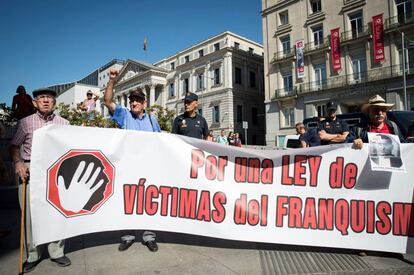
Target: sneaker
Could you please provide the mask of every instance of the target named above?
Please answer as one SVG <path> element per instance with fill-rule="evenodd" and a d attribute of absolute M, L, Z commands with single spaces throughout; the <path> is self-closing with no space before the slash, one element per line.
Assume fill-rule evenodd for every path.
<path fill-rule="evenodd" d="M 134 242 L 134 240 L 125 240 L 127 241 L 122 241 L 119 245 L 118 250 L 120 251 L 124 251 L 128 249 Z"/>
<path fill-rule="evenodd" d="M 51 261 L 56 263 L 58 265 L 62 267 L 69 266 L 71 263 L 70 259 L 66 256 L 63 256 L 55 259 L 51 259 Z"/>
<path fill-rule="evenodd" d="M 156 242 L 154 241 L 149 241 L 145 242 L 142 242 L 143 245 L 146 245 L 151 252 L 157 252 L 158 250 L 158 246 Z"/>
<path fill-rule="evenodd" d="M 34 270 L 36 266 L 40 263 L 40 260 L 39 260 L 32 262 L 28 262 L 26 261 L 23 265 L 23 273 L 28 273 Z"/>

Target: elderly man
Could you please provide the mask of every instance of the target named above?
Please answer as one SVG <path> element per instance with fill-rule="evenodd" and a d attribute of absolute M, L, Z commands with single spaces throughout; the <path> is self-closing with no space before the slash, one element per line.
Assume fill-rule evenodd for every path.
<path fill-rule="evenodd" d="M 359 149 L 363 148 L 363 144 L 368 142 L 368 132 L 376 133 L 393 134 L 399 136 L 400 141 L 403 141 L 403 138 L 399 130 L 397 125 L 392 121 L 386 119 L 386 112 L 390 110 L 395 104 L 387 103 L 380 95 L 375 95 L 369 99 L 368 103 L 362 106 L 361 111 L 368 116 L 368 123 L 361 128 L 356 135 L 357 138 L 353 141 L 354 148 Z"/>
<path fill-rule="evenodd" d="M 56 92 L 49 89 L 40 89 L 33 92 L 33 104 L 37 110 L 37 112 L 20 120 L 18 125 L 16 134 L 11 141 L 11 157 L 15 166 L 15 172 L 20 183 L 24 179 L 28 184 L 32 142 L 34 131 L 46 125 L 55 124 L 66 125 L 70 122 L 53 113 L 56 101 Z M 25 204 L 26 210 L 26 240 L 25 244 L 28 252 L 27 259 L 23 267 L 24 272 L 29 272 L 33 270 L 40 261 L 41 254 L 38 248 L 33 246 L 30 209 L 30 195 L 28 189 L 26 193 L 26 200 Z M 48 250 L 51 260 L 62 267 L 70 265 L 71 263 L 70 259 L 64 255 L 64 240 L 48 243 Z M 21 198 L 22 189 L 22 185 L 19 184 L 19 198 Z M 20 150 L 21 146 L 23 150 Z"/>
<path fill-rule="evenodd" d="M 154 132 L 160 132 L 161 130 L 157 120 L 154 116 L 144 112 L 147 105 L 145 94 L 141 91 L 132 91 L 129 96 L 130 110 L 117 104 L 113 101 L 113 87 L 116 79 L 119 73 L 116 69 L 110 69 L 110 79 L 107 86 L 104 97 L 104 104 L 108 109 L 113 120 L 123 129 Z M 155 252 L 158 250 L 158 246 L 155 241 L 156 233 L 145 230 L 142 237 L 143 239 L 142 243 L 147 246 L 150 251 Z M 122 241 L 118 248 L 119 251 L 125 251 L 132 245 L 135 240 L 135 235 L 125 235 L 121 237 Z"/>
<path fill-rule="evenodd" d="M 349 133 L 349 128 L 346 122 L 336 117 L 337 108 L 337 104 L 331 101 L 327 103 L 326 107 L 328 115 L 325 119 L 319 123 L 319 129 L 318 131 L 321 142 L 321 145 L 333 144 L 344 143 Z"/>
<path fill-rule="evenodd" d="M 303 123 L 299 122 L 300 123 L 296 123 L 295 128 L 296 128 L 296 132 L 299 136 L 300 143 L 302 148 L 318 146 L 320 146 L 320 139 L 316 129 L 312 129 L 306 130 L 306 129 Z"/>
<path fill-rule="evenodd" d="M 197 113 L 198 103 L 198 97 L 195 93 L 188 92 L 184 99 L 185 108 L 185 112 L 175 118 L 173 125 L 172 133 L 186 136 L 201 139 L 206 139 L 209 131 L 208 126 L 206 120 L 202 116 Z"/>

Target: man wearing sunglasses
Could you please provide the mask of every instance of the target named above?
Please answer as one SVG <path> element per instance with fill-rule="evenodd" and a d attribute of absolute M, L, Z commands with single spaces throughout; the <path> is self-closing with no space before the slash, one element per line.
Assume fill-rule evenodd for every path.
<path fill-rule="evenodd" d="M 119 74 L 118 70 L 112 68 L 110 71 L 110 79 L 107 86 L 104 97 L 104 104 L 108 109 L 113 120 L 123 129 L 154 132 L 161 132 L 160 126 L 155 116 L 148 114 L 145 110 L 147 103 L 145 95 L 142 91 L 134 91 L 130 93 L 129 98 L 130 110 L 114 102 L 113 97 L 113 88 L 115 81 Z M 155 241 L 156 233 L 144 230 L 142 243 L 147 246 L 151 252 L 155 252 L 158 250 L 158 246 Z M 121 237 L 122 241 L 118 248 L 119 251 L 125 251 L 135 242 L 135 235 L 125 235 Z"/>

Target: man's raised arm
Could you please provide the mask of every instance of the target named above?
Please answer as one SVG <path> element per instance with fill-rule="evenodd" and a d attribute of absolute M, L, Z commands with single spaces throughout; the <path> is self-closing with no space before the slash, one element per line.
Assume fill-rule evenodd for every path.
<path fill-rule="evenodd" d="M 109 112 L 113 114 L 115 110 L 116 106 L 116 105 L 113 99 L 113 87 L 116 79 L 119 73 L 115 68 L 112 68 L 110 71 L 109 81 L 105 91 L 104 98 L 104 103 L 107 108 L 108 108 Z"/>

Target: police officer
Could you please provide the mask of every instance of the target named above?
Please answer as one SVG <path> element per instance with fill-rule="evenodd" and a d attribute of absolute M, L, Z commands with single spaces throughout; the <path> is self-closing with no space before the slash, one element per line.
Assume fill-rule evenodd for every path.
<path fill-rule="evenodd" d="M 186 136 L 201 139 L 206 139 L 209 131 L 208 126 L 206 120 L 202 116 L 197 113 L 198 103 L 198 97 L 195 93 L 188 92 L 184 98 L 185 112 L 175 118 L 173 125 L 172 133 Z"/>
<path fill-rule="evenodd" d="M 321 145 L 333 144 L 344 143 L 349 133 L 349 128 L 346 122 L 336 117 L 337 104 L 331 101 L 327 103 L 326 107 L 328 115 L 325 120 L 321 121 L 319 125 L 318 133 L 321 140 Z"/>

